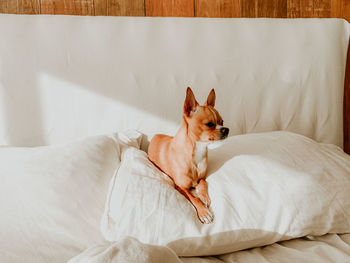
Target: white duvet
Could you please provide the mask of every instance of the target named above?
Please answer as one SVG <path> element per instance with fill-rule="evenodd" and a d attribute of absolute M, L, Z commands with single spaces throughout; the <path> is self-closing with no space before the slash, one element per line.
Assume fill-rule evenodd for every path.
<path fill-rule="evenodd" d="M 311 236 L 273 244 L 268 246 L 255 248 L 236 252 L 218 256 L 206 257 L 178 257 L 170 248 L 144 244 L 137 240 L 129 237 L 117 242 L 108 243 L 90 248 L 68 261 L 68 263 L 165 263 L 231 263 L 235 262 L 252 263 L 293 263 L 297 262 L 320 263 L 344 263 L 350 261 L 350 234 L 339 235 L 333 234 L 329 234 L 319 237 L 313 237 Z"/>

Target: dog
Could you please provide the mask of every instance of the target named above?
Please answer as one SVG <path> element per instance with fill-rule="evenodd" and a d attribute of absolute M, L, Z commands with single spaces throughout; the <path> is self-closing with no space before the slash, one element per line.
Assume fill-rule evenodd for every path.
<path fill-rule="evenodd" d="M 148 150 L 148 157 L 150 161 L 171 178 L 175 184 L 175 188 L 189 200 L 195 208 L 200 222 L 208 224 L 213 222 L 214 216 L 209 208 L 211 202 L 208 193 L 208 186 L 206 180 L 206 175 L 208 159 L 208 152 L 207 147 L 210 142 L 224 139 L 228 136 L 229 130 L 227 127 L 223 127 L 223 120 L 218 111 L 214 108 L 216 96 L 214 89 L 211 90 L 204 105 L 199 105 L 191 89 L 188 86 L 183 111 L 183 120 L 181 126 L 174 137 L 160 134 L 156 134 L 151 141 Z M 190 191 L 196 189 L 197 197 Z"/>

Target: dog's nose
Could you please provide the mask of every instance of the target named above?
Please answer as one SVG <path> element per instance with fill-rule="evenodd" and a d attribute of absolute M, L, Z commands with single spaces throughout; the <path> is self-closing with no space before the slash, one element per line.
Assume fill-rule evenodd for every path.
<path fill-rule="evenodd" d="M 223 127 L 219 129 L 221 130 L 220 131 L 224 138 L 226 138 L 229 132 L 229 128 Z"/>

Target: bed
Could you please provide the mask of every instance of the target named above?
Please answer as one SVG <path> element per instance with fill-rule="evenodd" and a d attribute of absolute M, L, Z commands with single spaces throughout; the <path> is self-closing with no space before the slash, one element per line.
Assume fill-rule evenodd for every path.
<path fill-rule="evenodd" d="M 1 262 L 89 262 L 346 262 L 350 260 L 350 216 L 347 211 L 350 174 L 350 157 L 342 150 L 349 151 L 349 69 L 346 65 L 350 26 L 344 19 L 225 19 L 45 16 L 0 15 L 0 179 L 0 258 Z M 146 153 L 149 141 L 155 133 L 174 134 L 180 123 L 186 86 L 191 87 L 202 103 L 212 87 L 217 93 L 217 106 L 231 135 L 224 145 L 214 147 L 209 155 L 211 174 L 225 168 L 223 179 L 229 177 L 227 165 L 236 165 L 237 176 L 232 187 L 247 199 L 261 200 L 263 211 L 276 211 L 274 215 L 267 212 L 261 230 L 255 226 L 259 221 L 241 220 L 250 223 L 249 231 L 229 232 L 224 238 L 218 226 L 205 228 L 193 216 L 193 208 L 172 191 L 172 186 L 161 173 L 147 163 Z M 222 203 L 222 196 L 214 196 L 220 186 L 212 175 L 213 192 L 218 216 L 216 220 L 224 225 L 234 217 Z M 171 204 L 189 215 L 177 228 L 165 224 L 174 221 L 163 219 L 172 214 L 162 204 Z M 242 186 L 268 187 L 279 181 L 277 190 L 265 195 L 257 188 L 251 193 Z M 258 185 L 244 180 L 264 166 L 265 172 Z M 145 213 L 143 199 L 159 207 L 144 220 Z M 154 191 L 144 191 L 136 198 L 134 187 L 152 185 Z M 277 175 L 287 167 L 295 176 L 282 179 Z M 245 210 L 247 218 L 259 218 L 256 214 L 259 208 Z M 291 207 L 295 210 L 276 210 L 262 204 Z M 227 194 L 225 198 L 238 200 L 239 196 Z M 299 175 L 325 175 L 329 177 L 304 177 Z M 164 228 L 154 228 L 155 222 L 161 222 Z M 277 162 L 266 162 L 266 152 L 270 159 Z M 312 191 L 303 190 L 306 184 Z M 333 190 L 338 194 L 326 195 Z M 233 159 L 227 164 L 229 154 Z M 160 216 L 159 211 L 167 211 Z"/>

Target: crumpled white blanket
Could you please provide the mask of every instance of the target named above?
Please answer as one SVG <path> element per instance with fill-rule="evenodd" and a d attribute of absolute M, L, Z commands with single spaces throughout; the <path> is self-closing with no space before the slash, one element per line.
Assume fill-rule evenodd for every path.
<path fill-rule="evenodd" d="M 182 263 L 174 251 L 169 248 L 162 246 L 151 245 L 145 244 L 132 237 L 127 237 L 118 242 L 107 243 L 89 248 L 80 254 L 73 258 L 68 261 L 68 263 L 129 263 L 159 263 L 163 262 L 172 263 Z"/>
<path fill-rule="evenodd" d="M 277 243 L 267 246 L 250 249 L 217 256 L 207 257 L 194 257 L 178 258 L 171 248 L 145 244 L 132 237 L 128 237 L 118 242 L 107 242 L 104 244 L 90 248 L 68 261 L 68 263 L 112 263 L 116 262 L 121 263 L 164 263 L 230 263 L 235 262 L 254 263 L 258 262 L 271 263 L 311 262 L 313 263 L 346 262 L 350 262 L 350 234 L 336 235 L 338 234 L 328 234 L 320 237 L 305 237 Z"/>

